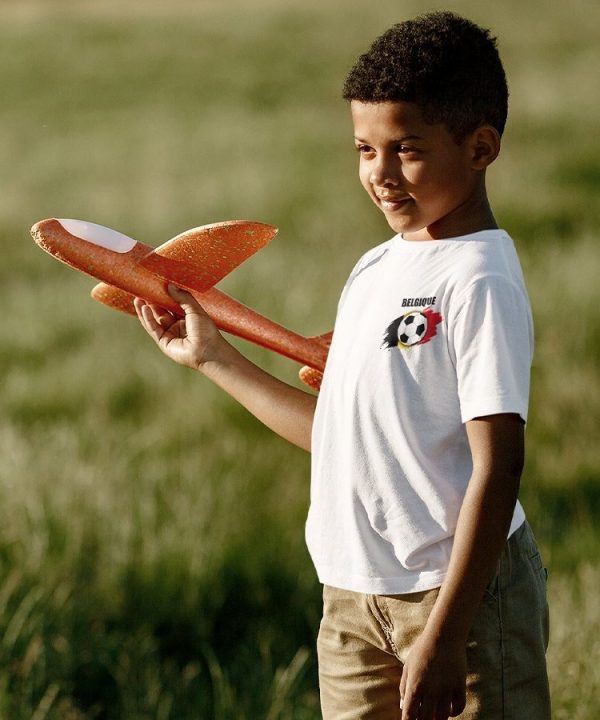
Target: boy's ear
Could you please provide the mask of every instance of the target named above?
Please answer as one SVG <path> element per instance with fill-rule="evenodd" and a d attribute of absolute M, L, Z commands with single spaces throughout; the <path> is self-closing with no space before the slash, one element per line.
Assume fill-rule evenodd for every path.
<path fill-rule="evenodd" d="M 482 125 L 473 132 L 468 141 L 471 152 L 471 167 L 475 170 L 484 170 L 496 159 L 500 151 L 501 142 L 501 138 L 497 129 L 490 125 Z"/>

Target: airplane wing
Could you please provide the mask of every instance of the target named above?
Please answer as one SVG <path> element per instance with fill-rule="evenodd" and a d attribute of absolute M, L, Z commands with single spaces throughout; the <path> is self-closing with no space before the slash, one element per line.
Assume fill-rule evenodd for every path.
<path fill-rule="evenodd" d="M 206 225 L 188 230 L 173 238 L 145 256 L 137 263 L 168 281 L 185 289 L 203 292 L 209 289 L 245 260 L 267 244 L 278 232 L 277 228 L 260 222 L 240 221 L 228 221 Z M 130 314 L 136 315 L 133 305 L 134 295 L 107 283 L 101 282 L 95 286 L 91 292 L 91 297 L 111 308 Z"/>
<path fill-rule="evenodd" d="M 205 292 L 253 254 L 266 245 L 278 232 L 277 228 L 264 223 L 244 221 L 229 221 L 202 226 L 188 230 L 168 241 L 142 259 L 139 264 L 164 279 L 185 289 Z"/>
<path fill-rule="evenodd" d="M 102 282 L 94 287 L 91 292 L 91 297 L 101 303 L 109 307 L 131 315 L 136 315 L 135 309 L 133 303 L 135 296 L 127 292 L 109 284 Z"/>

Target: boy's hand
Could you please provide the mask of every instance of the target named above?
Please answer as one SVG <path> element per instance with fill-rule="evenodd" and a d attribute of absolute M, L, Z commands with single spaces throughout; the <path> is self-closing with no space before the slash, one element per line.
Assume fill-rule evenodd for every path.
<path fill-rule="evenodd" d="M 179 303 L 185 314 L 184 318 L 175 317 L 165 309 L 136 297 L 134 304 L 140 322 L 162 351 L 169 357 L 180 364 L 200 371 L 239 402 L 268 427 L 281 436 L 303 449 L 310 451 L 312 425 L 316 403 L 316 396 L 287 384 L 262 370 L 246 358 L 220 334 L 215 324 L 192 295 L 169 285 L 168 290 L 172 298 Z"/>
<path fill-rule="evenodd" d="M 445 644 L 432 642 L 425 633 L 420 636 L 411 649 L 404 666 L 400 687 L 402 702 L 401 720 L 447 720 L 460 714 L 465 707 L 466 695 L 466 675 L 467 671 L 466 648 L 464 644 Z"/>
<path fill-rule="evenodd" d="M 169 284 L 168 291 L 172 298 L 180 304 L 185 314 L 184 318 L 175 317 L 167 310 L 156 305 L 148 303 L 140 298 L 135 298 L 134 305 L 138 316 L 142 325 L 165 355 L 180 364 L 199 371 L 205 362 L 215 359 L 220 343 L 226 342 L 211 319 L 192 295 Z"/>

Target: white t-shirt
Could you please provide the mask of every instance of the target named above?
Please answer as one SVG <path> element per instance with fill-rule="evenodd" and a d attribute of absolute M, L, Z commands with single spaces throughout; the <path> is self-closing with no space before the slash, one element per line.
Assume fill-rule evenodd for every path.
<path fill-rule="evenodd" d="M 511 238 L 503 230 L 488 230 L 457 238 L 421 242 L 407 241 L 399 235 L 366 253 L 356 265 L 343 291 L 313 425 L 311 503 L 306 529 L 307 543 L 321 582 L 344 589 L 373 594 L 401 594 L 440 586 L 446 574 L 459 512 L 472 471 L 472 461 L 464 423 L 478 416 L 516 412 L 526 421 L 533 342 L 533 330 L 530 307 L 518 258 Z M 509 533 L 517 529 L 526 517 L 518 502 Z"/>

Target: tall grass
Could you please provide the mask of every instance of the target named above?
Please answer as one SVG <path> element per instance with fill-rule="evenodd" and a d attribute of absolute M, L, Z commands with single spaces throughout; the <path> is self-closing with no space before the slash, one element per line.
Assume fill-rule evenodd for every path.
<path fill-rule="evenodd" d="M 0 357 L 0 717 L 15 719 L 313 719 L 319 717 L 313 646 L 320 613 L 319 587 L 302 541 L 308 500 L 308 457 L 270 434 L 199 376 L 170 364 L 156 352 L 135 322 L 96 305 L 86 296 L 93 283 L 44 256 L 29 239 L 28 227 L 43 216 L 78 217 L 106 224 L 155 245 L 188 227 L 223 219 L 248 217 L 280 226 L 278 239 L 221 284 L 228 292 L 294 329 L 312 334 L 330 329 L 340 286 L 358 255 L 390 233 L 359 187 L 346 109 L 338 94 L 344 71 L 374 35 L 402 17 L 430 8 L 425 2 L 252 2 L 90 2 L 26 0 L 0 5 L 0 221 L 3 316 Z M 596 430 L 600 413 L 598 289 L 598 153 L 589 141 L 599 116 L 595 100 L 599 6 L 582 0 L 550 7 L 510 2 L 488 6 L 466 0 L 449 5 L 497 31 L 511 84 L 511 115 L 501 158 L 489 175 L 496 215 L 518 242 L 536 316 L 537 344 L 523 501 L 550 567 L 554 633 L 549 656 L 556 718 L 594 719 L 598 712 L 597 586 L 600 502 Z M 294 364 L 240 344 L 260 364 L 291 383 L 297 382 Z"/>

